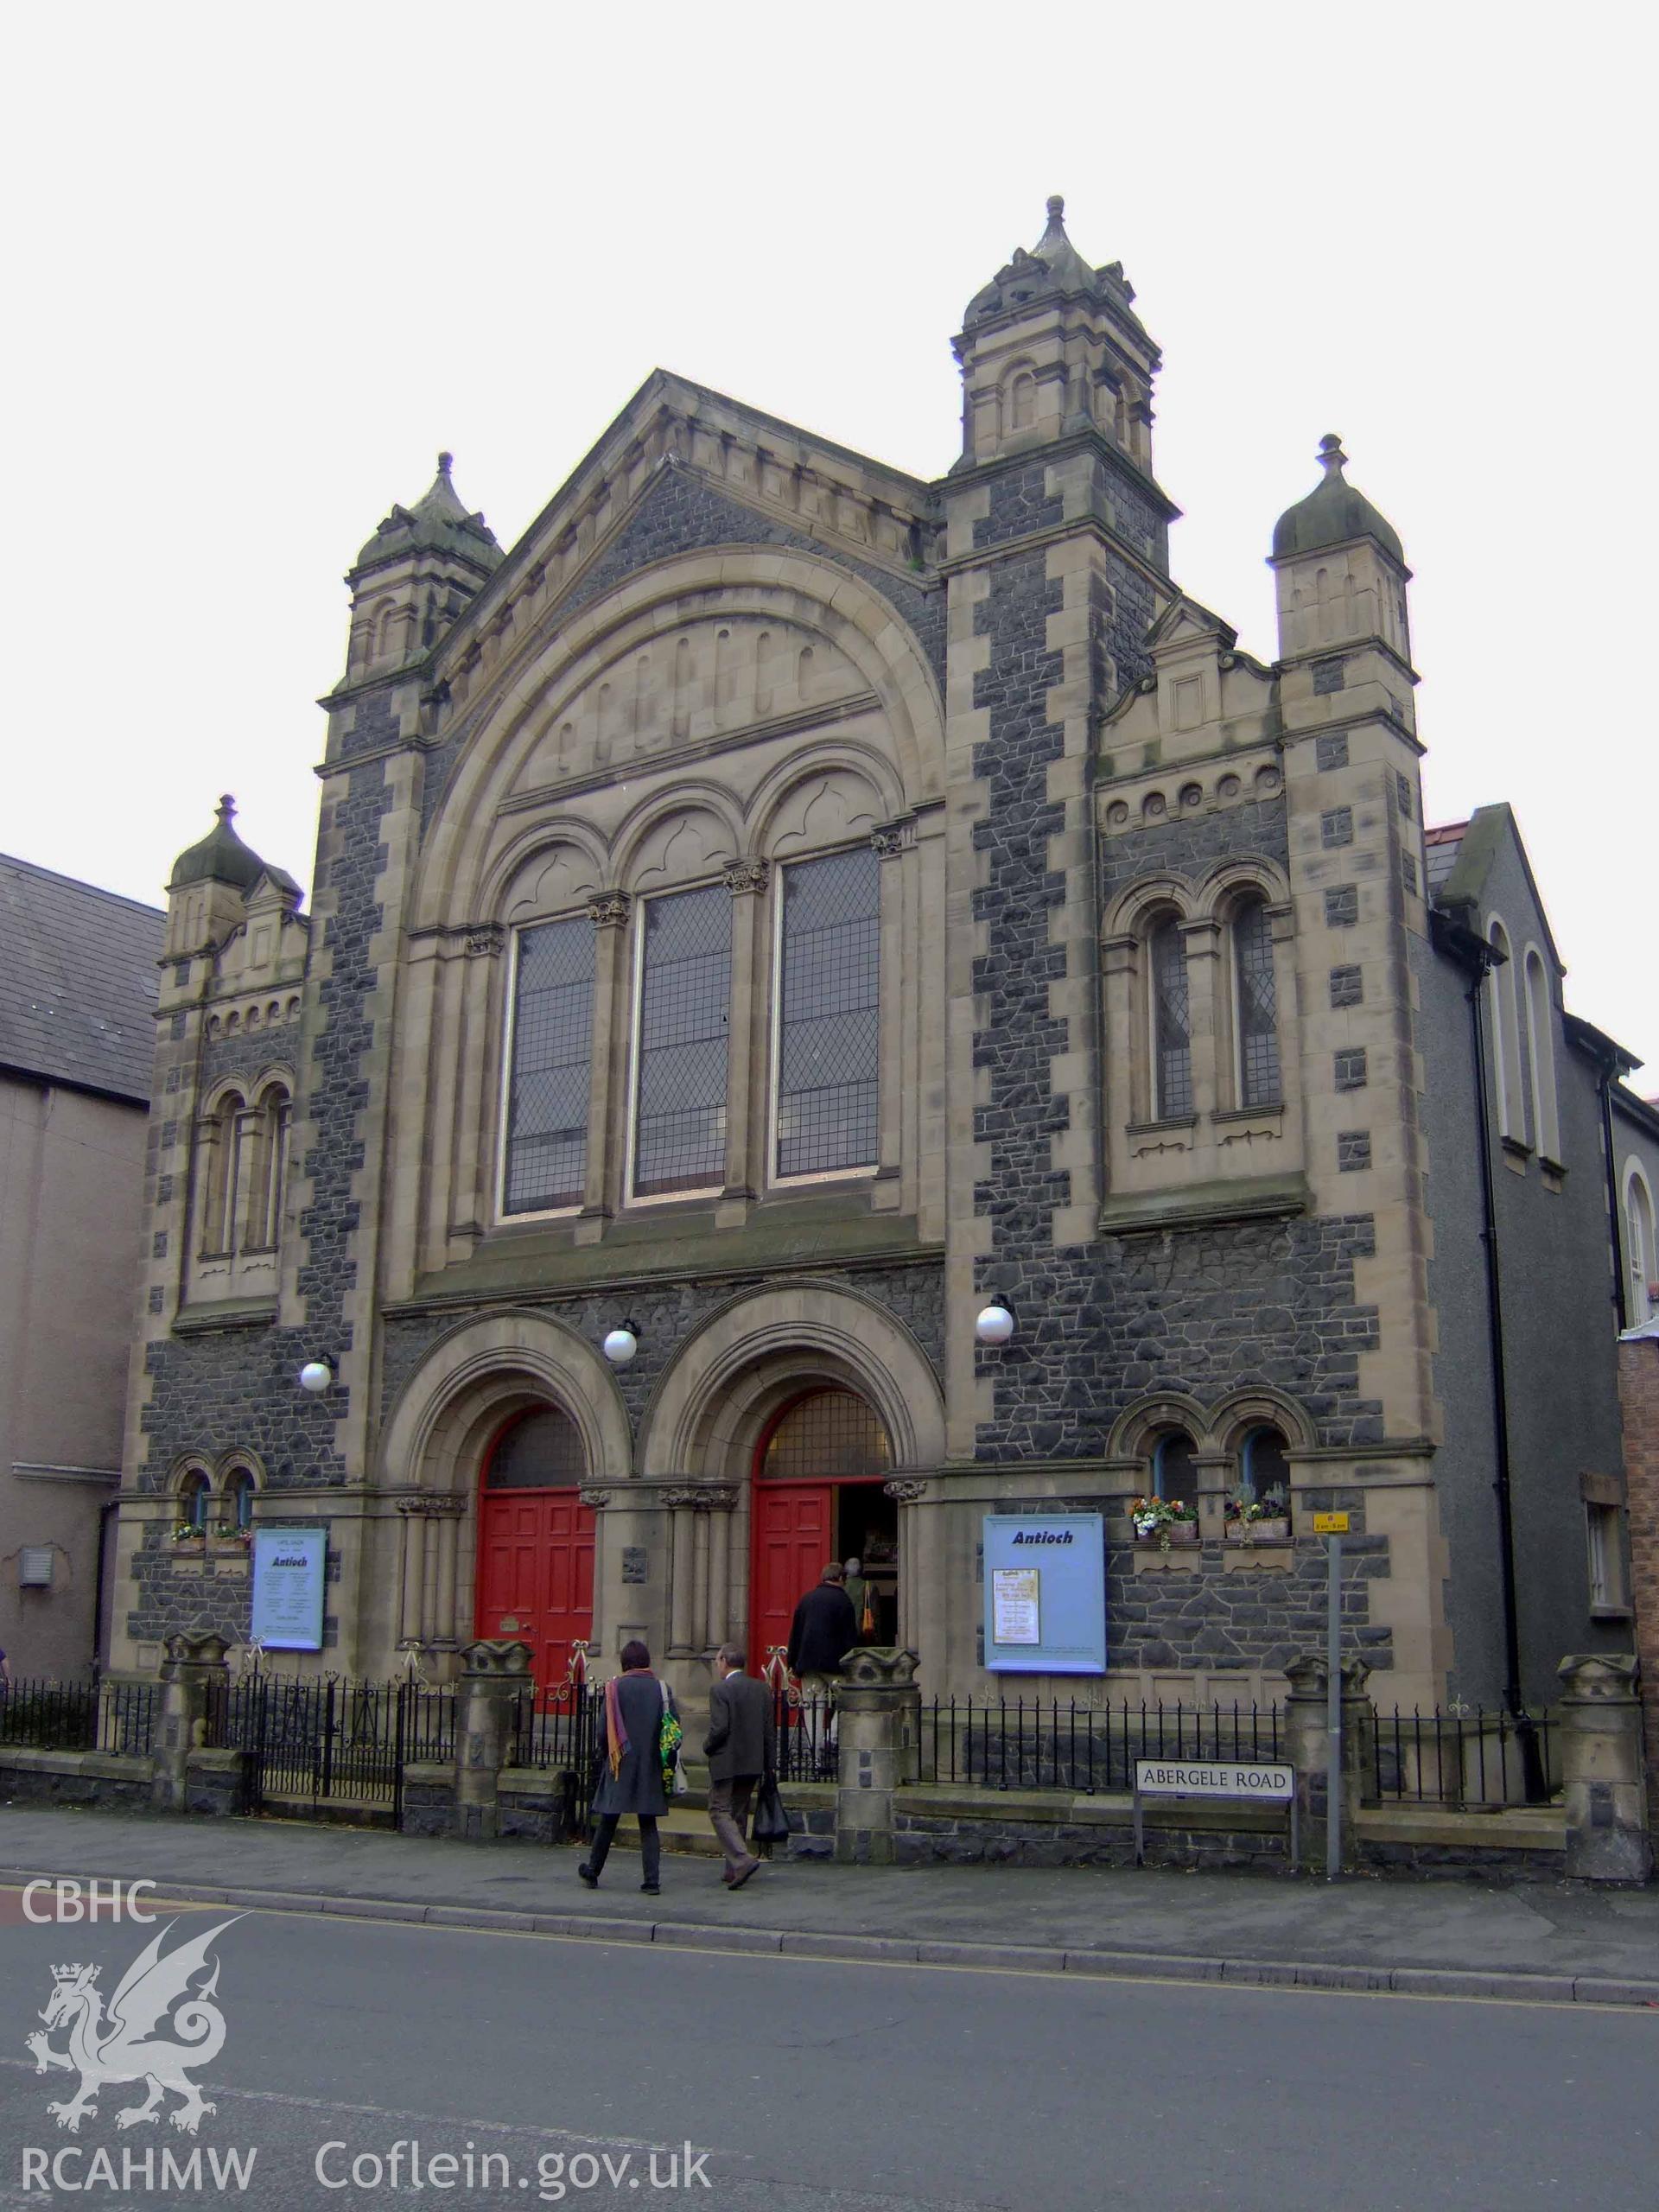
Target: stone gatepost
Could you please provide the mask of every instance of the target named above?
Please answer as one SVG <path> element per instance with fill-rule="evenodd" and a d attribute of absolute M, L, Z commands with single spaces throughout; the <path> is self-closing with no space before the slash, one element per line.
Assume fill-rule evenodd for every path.
<path fill-rule="evenodd" d="M 183 1813 L 188 1808 L 188 1767 L 191 1754 L 207 1746 L 210 1703 L 228 1689 L 227 1640 L 216 1635 L 193 1637 L 177 1632 L 168 1637 L 161 1675 L 163 1688 L 162 1713 L 152 1751 L 151 1803 L 156 1810 Z"/>
<path fill-rule="evenodd" d="M 1329 1666 L 1323 1655 L 1299 1657 L 1286 1669 L 1290 1685 L 1286 1710 L 1286 1754 L 1295 1769 L 1300 1866 L 1306 1872 L 1324 1872 L 1326 1860 Z M 1341 1848 L 1344 1866 L 1356 1863 L 1357 1813 L 1374 1752 L 1375 1713 L 1366 1688 L 1370 1670 L 1363 1661 L 1345 1657 L 1341 1663 L 1342 1731 Z"/>
<path fill-rule="evenodd" d="M 508 1758 L 517 1706 L 531 1688 L 531 1647 L 518 1641 L 479 1641 L 464 1649 L 456 1708 L 455 1834 L 467 1840 L 493 1840 L 499 1832 L 498 1789 L 499 1772 Z"/>
<path fill-rule="evenodd" d="M 1560 1740 L 1566 1816 L 1566 1872 L 1570 1878 L 1637 1884 L 1647 1881 L 1654 1866 L 1649 1832 L 1638 1662 L 1634 1654 L 1570 1656 L 1561 1660 Z"/>
<path fill-rule="evenodd" d="M 895 1858 L 893 1803 L 895 1789 L 916 1779 L 919 1761 L 920 1692 L 914 1680 L 918 1655 L 906 1649 L 859 1647 L 847 1654 L 837 1694 L 838 1774 L 834 1853 L 838 1862 L 851 1864 L 892 1864 Z"/>

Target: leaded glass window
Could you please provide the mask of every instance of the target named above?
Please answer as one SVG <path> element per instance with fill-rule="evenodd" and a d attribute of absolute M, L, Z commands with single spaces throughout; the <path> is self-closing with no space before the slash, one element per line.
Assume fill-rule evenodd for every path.
<path fill-rule="evenodd" d="M 594 970 L 594 933 L 592 923 L 584 917 L 524 928 L 518 932 L 503 1204 L 505 1215 L 543 1211 L 578 1204 L 582 1197 L 586 1166 Z"/>
<path fill-rule="evenodd" d="M 792 865 L 783 872 L 775 1170 L 779 1178 L 829 1173 L 874 1165 L 878 1145 L 880 861 L 868 846 Z"/>
<path fill-rule="evenodd" d="M 885 1475 L 891 1466 L 891 1446 L 885 1427 L 875 1410 L 853 1391 L 833 1388 L 813 1391 L 798 1399 L 780 1417 L 766 1441 L 760 1471 L 763 1477 L 778 1479 L 822 1479 L 829 1478 L 865 1478 Z"/>
<path fill-rule="evenodd" d="M 1281 1096 L 1281 1066 L 1276 1024 L 1276 999 L 1270 927 L 1265 903 L 1254 899 L 1238 909 L 1232 930 L 1236 994 L 1239 1104 L 1246 1108 L 1280 1103 Z"/>
<path fill-rule="evenodd" d="M 640 970 L 633 1192 L 638 1197 L 718 1186 L 724 1182 L 731 951 L 731 894 L 722 885 L 653 898 L 645 906 Z"/>
<path fill-rule="evenodd" d="M 1152 992 L 1152 1022 L 1154 1065 L 1154 1119 L 1166 1119 L 1191 1115 L 1192 1109 L 1190 996 L 1185 940 L 1180 924 L 1172 917 L 1158 925 L 1152 933 L 1149 944 Z"/>
<path fill-rule="evenodd" d="M 546 1407 L 520 1415 L 499 1435 L 486 1469 L 486 1485 L 493 1490 L 565 1487 L 580 1484 L 587 1475 L 586 1461 L 580 1433 L 569 1415 L 561 1408 Z"/>
<path fill-rule="evenodd" d="M 1195 1448 L 1191 1438 L 1180 1430 L 1164 1431 L 1157 1440 L 1154 1453 L 1153 1494 L 1159 1498 L 1192 1503 L 1197 1492 Z"/>

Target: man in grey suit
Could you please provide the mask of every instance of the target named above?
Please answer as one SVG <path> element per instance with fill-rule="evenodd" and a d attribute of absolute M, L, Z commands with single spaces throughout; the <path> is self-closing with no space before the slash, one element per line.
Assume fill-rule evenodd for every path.
<path fill-rule="evenodd" d="M 760 1859 L 748 1853 L 744 1837 L 755 1783 L 775 1772 L 775 1727 L 772 1695 L 766 1685 L 743 1673 L 743 1654 L 728 1643 L 716 1654 L 716 1679 L 710 1691 L 709 1730 L 703 1746 L 711 1773 L 708 1813 L 727 1861 L 721 1879 L 730 1889 L 741 1888 L 760 1867 Z"/>

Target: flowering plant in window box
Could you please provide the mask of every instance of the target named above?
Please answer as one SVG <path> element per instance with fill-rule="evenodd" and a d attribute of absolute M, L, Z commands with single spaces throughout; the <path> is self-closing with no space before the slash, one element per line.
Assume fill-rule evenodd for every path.
<path fill-rule="evenodd" d="M 173 1526 L 171 1540 L 175 1547 L 200 1548 L 204 1541 L 205 1531 L 194 1522 L 188 1520 L 180 1520 Z"/>
<path fill-rule="evenodd" d="M 1144 1542 L 1155 1541 L 1166 1551 L 1173 1544 L 1195 1544 L 1198 1539 L 1197 1505 L 1179 1499 L 1158 1497 L 1137 1497 L 1130 1501 L 1129 1514 L 1136 1541 Z"/>
<path fill-rule="evenodd" d="M 216 1540 L 237 1545 L 245 1549 L 251 1546 L 253 1533 L 251 1526 L 244 1526 L 232 1522 L 220 1522 L 215 1524 L 213 1532 Z"/>
<path fill-rule="evenodd" d="M 1226 1510 L 1226 1535 L 1230 1541 L 1287 1541 L 1291 1530 L 1286 1499 L 1274 1492 L 1258 1497 L 1253 1493 L 1240 1490 L 1228 1498 Z"/>

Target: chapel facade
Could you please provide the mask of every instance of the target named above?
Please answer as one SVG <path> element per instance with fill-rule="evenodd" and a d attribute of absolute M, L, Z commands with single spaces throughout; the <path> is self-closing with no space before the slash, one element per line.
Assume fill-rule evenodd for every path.
<path fill-rule="evenodd" d="M 543 1686 L 642 1636 L 694 1694 L 712 1648 L 734 1635 L 763 1663 L 827 1558 L 861 1560 L 870 1641 L 909 1644 L 931 1690 L 983 1693 L 982 1516 L 1070 1507 L 1107 1516 L 1109 1670 L 1057 1694 L 1272 1702 L 1324 1621 L 1317 1510 L 1349 1512 L 1348 1627 L 1400 1705 L 1544 1691 L 1561 1652 L 1626 1644 L 1612 1292 L 1634 1279 L 1614 1188 L 1622 1166 L 1659 1185 L 1659 1119 L 1633 1097 L 1611 1039 L 1573 1037 L 1541 909 L 1504 970 L 1484 925 L 1487 881 L 1530 880 L 1505 809 L 1426 842 L 1403 546 L 1325 440 L 1319 482 L 1273 532 L 1279 652 L 1264 663 L 1173 582 L 1152 439 L 1158 354 L 1121 267 L 1085 262 L 1052 200 L 1046 229 L 969 302 L 962 332 L 963 453 L 942 481 L 913 479 L 672 375 L 656 372 L 510 552 L 456 494 L 448 455 L 425 498 L 386 517 L 353 566 L 347 664 L 330 697 L 313 904 L 221 819 L 174 871 L 158 1026 L 143 1348 L 132 1379 L 121 1526 L 118 1661 L 148 1668 L 175 1629 L 247 1635 L 247 1526 L 326 1523 L 329 1585 L 321 1668 L 385 1675 L 416 1654 L 441 1673 L 475 1637 L 521 1637 Z M 1481 1236 L 1493 1204 L 1509 1210 L 1510 1249 L 1562 1254 L 1541 1427 L 1506 1438 L 1491 1383 L 1541 1309 L 1517 1257 L 1505 1355 Z M 1195 1500 L 1200 1541 L 1168 1549 L 1132 1541 L 1132 1497 Z M 1231 1541 L 1230 1518 L 1282 1503 L 1281 1541 Z M 1491 1089 L 1497 1196 L 1480 1197 L 1478 1099 Z M 1585 1550 L 1591 1504 L 1603 1511 L 1600 1590 Z M 976 1332 L 991 1303 L 1014 1317 L 1006 1343 Z"/>

